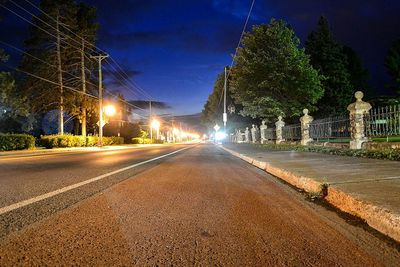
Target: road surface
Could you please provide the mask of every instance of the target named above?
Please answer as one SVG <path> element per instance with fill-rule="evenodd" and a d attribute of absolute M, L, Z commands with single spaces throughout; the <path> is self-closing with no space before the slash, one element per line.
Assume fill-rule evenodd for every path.
<path fill-rule="evenodd" d="M 175 265 L 180 266 L 196 265 L 209 266 L 399 266 L 400 256 L 397 244 L 392 244 L 360 226 L 350 224 L 335 212 L 306 200 L 303 195 L 272 177 L 210 144 L 157 147 L 88 153 L 82 152 L 23 159 L 0 160 L 0 207 L 14 207 L 0 215 L 0 266 L 30 265 L 153 266 Z M 102 178 L 66 191 L 56 191 L 95 178 Z M 177 151 L 182 150 L 174 154 L 137 166 L 141 162 Z M 59 193 L 42 200 L 37 197 L 50 192 Z M 34 202 L 21 207 L 14 205 L 33 198 Z"/>

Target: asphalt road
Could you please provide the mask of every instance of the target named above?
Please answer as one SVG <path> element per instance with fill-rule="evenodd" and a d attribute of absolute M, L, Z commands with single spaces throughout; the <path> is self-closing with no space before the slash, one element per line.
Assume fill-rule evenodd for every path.
<path fill-rule="evenodd" d="M 0 266 L 23 265 L 41 266 L 45 265 L 136 266 L 296 266 L 398 266 L 400 259 L 398 247 L 389 243 L 357 224 L 350 224 L 334 211 L 306 200 L 304 195 L 254 167 L 230 155 L 213 145 L 200 144 L 161 159 L 107 177 L 89 184 L 0 215 L 2 237 L 0 241 Z M 8 205 L 113 171 L 174 151 L 185 147 L 170 146 L 137 150 L 67 154 L 33 159 L 0 161 L 1 207 Z"/>

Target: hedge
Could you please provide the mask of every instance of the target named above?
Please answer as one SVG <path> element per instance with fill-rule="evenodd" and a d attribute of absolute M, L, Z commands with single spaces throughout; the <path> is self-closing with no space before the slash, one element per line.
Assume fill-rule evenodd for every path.
<path fill-rule="evenodd" d="M 149 138 L 145 138 L 138 137 L 130 139 L 132 140 L 132 144 L 152 144 L 152 140 Z"/>
<path fill-rule="evenodd" d="M 400 161 L 400 149 L 389 149 L 373 150 L 363 149 L 355 150 L 343 148 L 337 148 L 317 146 L 306 146 L 287 144 L 264 144 L 259 146 L 267 149 L 278 150 L 293 150 L 303 152 L 312 152 L 323 153 L 333 155 L 347 156 L 377 159 L 382 159 L 389 160 Z"/>
<path fill-rule="evenodd" d="M 19 150 L 35 148 L 35 139 L 33 136 L 26 134 L 8 134 L 0 133 L 0 151 Z"/>
<path fill-rule="evenodd" d="M 56 148 L 75 147 L 96 146 L 99 141 L 99 136 L 86 136 L 88 137 L 83 136 L 66 134 L 64 135 L 53 135 L 41 136 L 40 143 L 43 146 L 47 148 Z M 103 145 L 116 145 L 123 144 L 123 137 L 118 137 L 112 136 L 114 137 L 103 137 Z"/>

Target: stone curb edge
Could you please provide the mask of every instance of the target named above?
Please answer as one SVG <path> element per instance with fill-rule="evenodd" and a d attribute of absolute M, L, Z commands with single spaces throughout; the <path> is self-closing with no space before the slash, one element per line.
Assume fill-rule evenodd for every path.
<path fill-rule="evenodd" d="M 373 228 L 399 242 L 400 242 L 400 214 L 396 214 L 389 210 L 383 207 L 370 204 L 340 190 L 334 186 L 328 185 L 327 194 L 324 199 L 332 205 L 344 212 L 351 214 L 364 220 Z M 283 169 L 272 166 L 270 163 L 258 160 L 221 146 L 219 147 L 231 154 L 275 176 L 296 187 L 304 190 L 310 193 L 320 193 L 324 186 L 324 184 L 311 178 L 301 176 Z"/>

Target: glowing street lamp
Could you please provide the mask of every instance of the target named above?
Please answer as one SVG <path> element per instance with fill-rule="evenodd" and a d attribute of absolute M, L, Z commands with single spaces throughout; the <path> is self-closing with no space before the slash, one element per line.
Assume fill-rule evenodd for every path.
<path fill-rule="evenodd" d="M 116 114 L 116 110 L 114 106 L 112 105 L 108 105 L 104 107 L 104 111 L 105 115 L 108 115 L 106 116 L 111 117 L 115 115 Z"/>
<path fill-rule="evenodd" d="M 151 134 L 153 130 L 153 128 L 156 129 L 157 133 L 156 139 L 159 139 L 159 133 L 160 123 L 157 119 L 153 119 L 150 126 L 151 126 Z"/>

